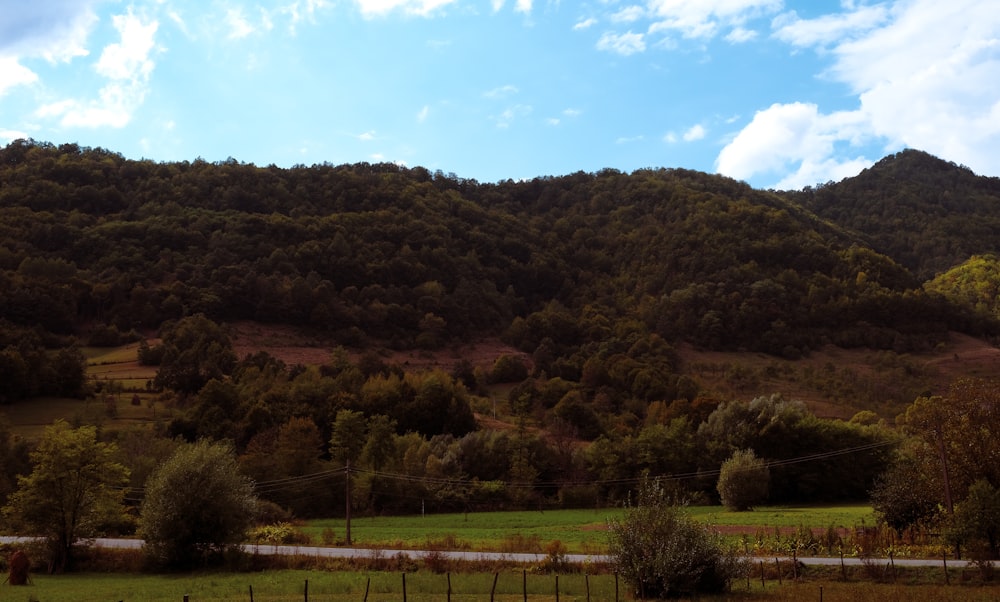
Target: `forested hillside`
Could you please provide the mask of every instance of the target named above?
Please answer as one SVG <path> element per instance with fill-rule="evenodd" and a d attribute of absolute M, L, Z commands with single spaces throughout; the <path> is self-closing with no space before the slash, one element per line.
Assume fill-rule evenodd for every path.
<path fill-rule="evenodd" d="M 995 252 L 1000 246 L 1000 178 L 977 176 L 970 170 L 917 150 L 907 150 L 885 158 L 855 177 L 798 193 L 789 193 L 791 198 L 835 223 L 863 234 L 875 250 L 889 256 L 925 281 L 976 255 Z"/>
<path fill-rule="evenodd" d="M 21 140 L 0 151 L 0 405 L 43 395 L 90 395 L 78 346 L 142 341 L 139 359 L 160 369 L 148 389 L 169 406 L 160 435 L 231 440 L 254 476 L 308 474 L 331 459 L 325 445 L 340 418 L 362 417 L 356 440 L 393 441 L 370 465 L 526 485 L 548 483 L 548 491 L 474 489 L 437 492 L 443 507 L 461 506 L 477 495 L 522 504 L 536 495 L 571 495 L 582 478 L 586 500 L 619 492 L 615 481 L 644 473 L 712 471 L 735 449 L 757 446 L 773 458 L 792 458 L 848 446 L 869 449 L 864 455 L 826 460 L 826 472 L 842 475 L 838 482 L 811 482 L 797 465 L 776 474 L 773 498 L 781 501 L 864 497 L 884 461 L 883 434 L 868 416 L 852 423 L 824 421 L 782 398 L 760 397 L 750 417 L 713 395 L 679 359 L 678 347 L 753 352 L 793 360 L 828 345 L 904 353 L 934 349 L 953 331 L 989 338 L 1000 332 L 993 306 L 971 301 L 941 285 L 923 287 L 927 275 L 1000 247 L 989 206 L 1000 198 L 996 182 L 913 151 L 888 158 L 854 179 L 799 193 L 762 192 L 732 179 L 679 169 L 614 170 L 491 184 L 389 164 L 260 167 L 232 161 L 161 163 L 131 160 L 106 150 Z M 343 347 L 321 366 L 288 365 L 265 353 L 236 358 L 225 324 L 239 320 L 297 326 Z M 484 367 L 462 362 L 453 373 L 413 371 L 382 361 L 384 350 L 418 349 L 430 353 L 497 336 L 521 352 Z M 477 432 L 471 405 L 496 382 L 512 386 L 501 410 L 519 425 L 515 434 Z M 274 466 L 280 451 L 305 440 L 316 449 L 296 470 Z M 584 457 L 565 442 L 595 440 Z M 545 429 L 556 438 L 527 437 L 528 427 Z M 310 502 L 302 513 L 322 511 Z"/>

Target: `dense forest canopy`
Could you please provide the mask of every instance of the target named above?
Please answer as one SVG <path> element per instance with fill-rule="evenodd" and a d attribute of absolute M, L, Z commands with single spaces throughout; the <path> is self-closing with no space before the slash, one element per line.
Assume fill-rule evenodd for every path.
<path fill-rule="evenodd" d="M 756 190 L 732 179 L 681 169 L 610 170 L 490 184 L 393 164 L 260 167 L 235 161 L 162 163 L 128 159 L 107 150 L 18 140 L 0 150 L 0 405 L 43 395 L 82 396 L 88 393 L 80 346 L 140 341 L 139 359 L 159 369 L 149 388 L 174 404 L 161 434 L 176 440 L 221 439 L 233 442 L 245 469 L 261 483 L 276 474 L 303 479 L 327 466 L 340 419 L 353 419 L 371 509 L 398 509 L 415 487 L 380 473 L 445 479 L 420 492 L 446 509 L 505 502 L 523 505 L 539 497 L 585 504 L 622 496 L 644 473 L 706 474 L 742 448 L 782 462 L 844 449 L 861 451 L 824 460 L 822 471 L 793 464 L 771 472 L 773 501 L 863 499 L 890 456 L 892 437 L 874 420 L 828 421 L 781 397 L 761 397 L 746 405 L 713 398 L 680 363 L 677 347 L 751 351 L 795 360 L 826 344 L 903 352 L 933 349 L 953 330 L 982 338 L 1000 333 L 997 311 L 969 281 L 993 272 L 991 253 L 999 246 L 990 206 L 1000 200 L 997 183 L 913 150 L 888 158 L 856 178 L 795 193 Z M 341 347 L 323 365 L 287 365 L 266 353 L 236 358 L 224 324 L 239 320 L 291 325 L 320 334 Z M 437 350 L 497 336 L 520 352 L 483 369 L 463 363 L 453 372 L 410 372 L 382 361 L 378 349 Z M 470 405 L 488 384 L 511 384 L 503 411 L 518 423 L 514 432 L 479 431 Z M 285 489 L 268 498 L 301 514 L 320 514 L 341 499 L 335 491 L 301 501 Z M 714 496 L 714 484 L 692 476 L 685 485 Z M 130 465 L 138 488 L 149 467 Z M 926 286 L 924 279 L 967 261 Z M 583 453 L 567 442 L 592 441 Z M 136 455 L 163 458 L 169 448 Z M 548 436 L 533 435 L 528 425 L 544 427 Z"/>

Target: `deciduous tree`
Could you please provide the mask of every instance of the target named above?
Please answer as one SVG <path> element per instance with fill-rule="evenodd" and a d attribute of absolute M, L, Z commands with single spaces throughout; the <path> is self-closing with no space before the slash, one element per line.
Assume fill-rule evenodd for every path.
<path fill-rule="evenodd" d="M 72 547 L 80 538 L 95 536 L 126 521 L 123 499 L 130 472 L 115 460 L 116 446 L 98 441 L 96 426 L 82 426 L 74 429 L 64 421 L 58 421 L 46 429 L 38 446 L 30 455 L 32 469 L 31 474 L 18 476 L 18 489 L 9 499 L 2 513 L 23 533 L 45 537 L 48 548 L 50 572 L 62 572 L 72 566 Z"/>

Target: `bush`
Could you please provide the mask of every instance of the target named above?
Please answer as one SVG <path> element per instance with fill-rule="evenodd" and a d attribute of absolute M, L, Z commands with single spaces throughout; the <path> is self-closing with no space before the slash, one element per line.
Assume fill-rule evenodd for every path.
<path fill-rule="evenodd" d="M 146 495 L 141 507 L 140 526 L 149 558 L 162 566 L 174 568 L 192 568 L 212 558 L 224 558 L 227 552 L 243 541 L 256 512 L 256 503 L 250 480 L 239 473 L 234 451 L 229 444 L 202 441 L 180 448 L 156 470 L 146 483 Z"/>
<path fill-rule="evenodd" d="M 667 493 L 658 481 L 646 481 L 640 487 L 635 505 L 628 504 L 623 519 L 610 521 L 610 554 L 618 572 L 639 597 L 665 598 L 727 592 L 732 580 L 746 573 L 750 563 L 724 547 L 720 536 L 686 514 Z"/>
<path fill-rule="evenodd" d="M 717 488 L 720 495 L 722 504 L 732 511 L 743 511 L 752 510 L 753 506 L 766 500 L 768 496 L 770 474 L 766 463 L 763 459 L 757 458 L 752 450 L 737 450 L 721 465 Z"/>

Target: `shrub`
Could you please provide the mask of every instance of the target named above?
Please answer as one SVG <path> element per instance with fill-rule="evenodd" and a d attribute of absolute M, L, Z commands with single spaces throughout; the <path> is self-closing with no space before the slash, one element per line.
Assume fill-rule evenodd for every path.
<path fill-rule="evenodd" d="M 658 481 L 646 481 L 640 487 L 635 505 L 628 504 L 622 519 L 610 521 L 610 540 L 609 551 L 617 570 L 638 596 L 663 598 L 726 592 L 732 580 L 744 574 L 749 568 L 749 562 L 724 547 L 720 536 L 690 517 L 674 502 Z"/>
<path fill-rule="evenodd" d="M 751 510 L 755 504 L 765 501 L 768 495 L 770 476 L 769 470 L 764 460 L 756 457 L 752 450 L 737 450 L 721 465 L 717 488 L 723 505 L 734 511 L 744 511 Z"/>

